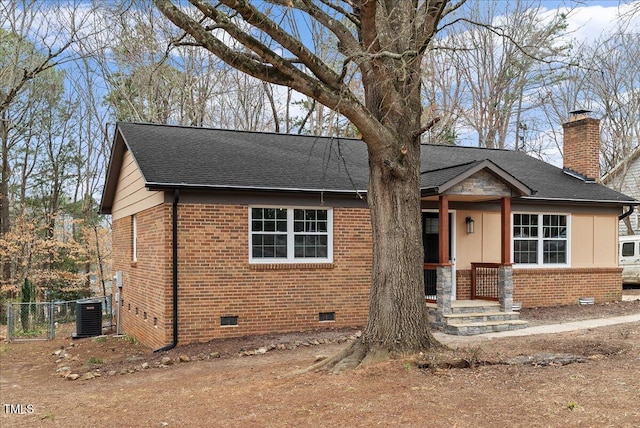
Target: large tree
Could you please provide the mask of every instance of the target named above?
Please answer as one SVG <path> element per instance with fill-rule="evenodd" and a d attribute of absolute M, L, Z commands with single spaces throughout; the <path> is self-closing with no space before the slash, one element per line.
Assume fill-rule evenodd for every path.
<path fill-rule="evenodd" d="M 423 292 L 423 250 L 421 236 L 419 176 L 420 172 L 420 136 L 429 126 L 422 116 L 421 81 L 424 55 L 431 43 L 441 20 L 459 5 L 445 0 L 371 0 L 367 1 L 301 0 L 274 0 L 255 2 L 236 0 L 223 0 L 212 3 L 202 0 L 190 0 L 188 8 L 182 1 L 154 0 L 159 10 L 186 33 L 178 42 L 196 44 L 212 52 L 228 64 L 263 81 L 292 88 L 347 117 L 359 131 L 368 148 L 370 173 L 367 200 L 370 209 L 373 238 L 373 261 L 368 322 L 360 339 L 332 361 L 339 368 L 351 367 L 396 355 L 430 348 L 437 344 L 429 331 Z M 296 37 L 291 29 L 295 23 L 312 22 L 327 29 L 340 53 L 342 63 L 336 68 L 321 60 L 302 37 Z"/>
<path fill-rule="evenodd" d="M 38 138 L 49 131 L 41 129 L 49 112 L 47 108 L 53 100 L 46 98 L 54 95 L 58 69 L 79 58 L 76 48 L 79 42 L 92 32 L 88 20 L 90 8 L 85 8 L 78 2 L 63 4 L 59 2 L 44 2 L 36 0 L 12 0 L 0 2 L 0 157 L 1 161 L 0 194 L 0 239 L 11 231 L 14 214 L 23 214 L 26 195 L 27 180 L 33 173 L 38 153 L 42 152 Z M 9 285 L 12 281 L 11 260 L 3 257 L 0 284 Z M 20 199 L 16 205 L 12 192 L 12 180 L 18 181 Z"/>

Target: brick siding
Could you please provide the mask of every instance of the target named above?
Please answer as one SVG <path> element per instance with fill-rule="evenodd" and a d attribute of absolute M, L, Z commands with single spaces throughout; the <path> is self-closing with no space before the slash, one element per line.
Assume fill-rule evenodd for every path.
<path fill-rule="evenodd" d="M 597 304 L 601 303 L 621 300 L 622 289 L 621 274 L 621 268 L 573 268 L 527 269 L 513 268 L 514 302 L 520 302 L 527 307 L 539 307 L 559 305 L 577 304 L 580 297 L 594 297 Z M 471 299 L 471 269 L 457 270 L 456 276 L 457 284 L 457 300 Z"/>
<path fill-rule="evenodd" d="M 588 117 L 584 117 L 563 124 L 564 133 L 563 154 L 563 166 L 588 177 L 596 179 L 600 178 L 599 156 L 601 142 L 599 128 L 599 120 Z"/>
<path fill-rule="evenodd" d="M 594 297 L 596 303 L 601 303 L 621 300 L 622 291 L 621 268 L 571 268 L 567 269 L 513 269 L 514 285 L 514 301 L 520 302 L 529 307 L 537 307 L 570 304 L 577 304 L 579 297 Z"/>
<path fill-rule="evenodd" d="M 371 261 L 371 230 L 368 210 L 361 208 L 334 208 L 333 217 L 334 262 L 330 264 L 248 264 L 248 207 L 244 205 L 180 204 L 178 209 L 179 263 L 178 285 L 179 343 L 184 344 L 217 338 L 321 328 L 333 328 L 364 325 L 367 319 Z M 137 214 L 138 242 L 138 263 L 131 265 L 131 217 L 114 222 L 114 251 L 118 268 L 124 267 L 124 290 L 123 331 L 136 337 L 142 342 L 153 347 L 164 346 L 172 341 L 171 204 L 167 204 Z M 238 316 L 238 326 L 220 326 L 220 317 Z M 335 312 L 335 321 L 319 321 L 319 312 Z M 152 242 L 157 250 L 151 252 Z M 145 311 L 148 320 L 142 319 Z M 157 317 L 157 327 L 152 321 Z"/>
<path fill-rule="evenodd" d="M 172 337 L 171 314 L 172 309 L 171 290 L 171 205 L 164 204 L 137 213 L 137 262 L 132 263 L 132 218 L 129 216 L 113 221 L 113 255 L 115 269 L 123 271 L 123 286 L 120 304 L 121 316 L 121 331 L 134 336 L 147 345 L 153 347 L 160 347 L 170 343 Z"/>
<path fill-rule="evenodd" d="M 471 299 L 471 269 L 466 269 L 464 270 L 456 270 L 456 299 L 461 300 L 467 300 Z"/>
<path fill-rule="evenodd" d="M 255 334 L 296 331 L 308 329 L 363 326 L 367 319 L 371 265 L 371 234 L 369 212 L 366 208 L 333 208 L 333 264 L 248 264 L 249 210 L 247 205 L 199 204 L 179 204 L 179 217 L 179 344 Z M 163 204 L 137 213 L 138 247 L 137 262 L 132 264 L 132 219 L 127 217 L 116 220 L 113 225 L 113 251 L 115 268 L 123 272 L 123 281 L 121 331 L 134 336 L 150 347 L 159 348 L 172 342 L 172 204 Z M 578 297 L 595 297 L 596 302 L 621 300 L 621 270 L 617 268 L 577 269 L 514 269 L 514 300 L 530 307 L 577 303 Z M 457 299 L 470 299 L 470 270 L 457 270 Z M 238 316 L 238 326 L 220 326 L 220 317 Z M 319 321 L 319 312 L 335 312 L 335 321 Z"/>

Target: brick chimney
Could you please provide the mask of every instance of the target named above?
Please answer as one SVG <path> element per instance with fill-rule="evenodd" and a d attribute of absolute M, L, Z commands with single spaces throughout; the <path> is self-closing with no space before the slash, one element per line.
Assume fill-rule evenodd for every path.
<path fill-rule="evenodd" d="M 587 115 L 591 111 L 583 110 L 577 110 L 570 113 L 569 121 L 563 124 L 564 135 L 563 150 L 563 166 L 565 170 L 569 170 L 580 175 L 600 181 L 600 174 L 599 155 L 601 142 L 600 138 L 599 125 L 600 120 L 592 118 Z"/>

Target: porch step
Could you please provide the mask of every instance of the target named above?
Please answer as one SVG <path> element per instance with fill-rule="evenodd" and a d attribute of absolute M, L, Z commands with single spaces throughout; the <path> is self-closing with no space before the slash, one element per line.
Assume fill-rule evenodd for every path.
<path fill-rule="evenodd" d="M 454 322 L 446 324 L 443 329 L 445 333 L 453 335 L 467 336 L 495 332 L 514 330 L 524 328 L 528 325 L 528 321 L 518 320 L 504 320 L 500 321 L 475 322 L 459 323 Z"/>
<path fill-rule="evenodd" d="M 520 315 L 516 312 L 466 312 L 464 313 L 456 313 L 443 315 L 448 324 L 456 323 L 456 324 L 479 323 L 483 323 L 497 321 L 503 321 L 518 320 Z"/>
<path fill-rule="evenodd" d="M 451 306 L 452 314 L 459 314 L 482 313 L 494 313 L 499 312 L 500 306 L 498 302 L 483 301 L 462 301 L 464 302 L 456 303 L 452 302 Z"/>
<path fill-rule="evenodd" d="M 490 301 L 472 300 L 470 301 L 455 301 L 451 302 L 451 314 L 438 314 L 436 305 L 431 303 L 427 304 L 430 314 L 430 319 L 432 326 L 439 329 L 448 334 L 457 335 L 474 335 L 486 333 L 513 330 L 526 327 L 529 323 L 519 320 L 519 312 L 501 312 L 499 302 Z"/>

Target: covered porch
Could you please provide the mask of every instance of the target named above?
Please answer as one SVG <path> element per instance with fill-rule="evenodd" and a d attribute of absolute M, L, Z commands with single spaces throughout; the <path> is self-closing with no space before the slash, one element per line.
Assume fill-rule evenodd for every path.
<path fill-rule="evenodd" d="M 422 173 L 423 184 L 429 184 L 422 189 L 423 213 L 424 275 L 425 299 L 432 316 L 432 325 L 448 333 L 466 335 L 520 328 L 527 323 L 518 320 L 518 313 L 513 313 L 513 274 L 511 260 L 511 198 L 532 194 L 532 190 L 488 160 L 484 160 Z M 457 246 L 466 249 L 465 269 L 470 269 L 468 289 L 462 299 L 458 299 L 456 271 Z M 467 244 L 475 233 L 485 234 L 484 240 L 499 248 L 499 255 L 494 256 L 494 260 L 487 262 Z M 485 210 L 499 211 L 499 224 L 489 228 L 485 222 L 479 222 L 467 213 L 481 213 Z M 459 209 L 451 209 L 452 204 L 456 205 Z"/>

